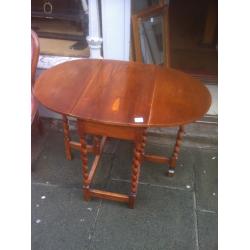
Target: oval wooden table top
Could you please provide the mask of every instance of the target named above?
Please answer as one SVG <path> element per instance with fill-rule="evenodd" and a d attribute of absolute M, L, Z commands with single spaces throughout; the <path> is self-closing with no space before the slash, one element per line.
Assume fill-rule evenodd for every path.
<path fill-rule="evenodd" d="M 34 89 L 34 94 L 39 101 L 46 107 L 51 110 L 62 114 L 72 116 L 83 120 L 115 125 L 145 127 L 166 127 L 186 124 L 195 121 L 204 115 L 209 109 L 211 102 L 211 97 L 209 91 L 201 82 L 182 72 L 160 66 L 131 62 L 111 60 L 82 59 L 63 63 L 43 72 L 36 81 Z"/>

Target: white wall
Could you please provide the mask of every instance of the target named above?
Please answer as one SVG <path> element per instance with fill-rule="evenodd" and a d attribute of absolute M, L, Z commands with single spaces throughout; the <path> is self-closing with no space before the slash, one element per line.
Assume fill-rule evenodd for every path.
<path fill-rule="evenodd" d="M 101 0 L 102 18 L 102 27 L 103 49 L 103 55 L 105 59 L 129 60 L 130 38 L 130 33 L 131 11 L 131 0 Z"/>

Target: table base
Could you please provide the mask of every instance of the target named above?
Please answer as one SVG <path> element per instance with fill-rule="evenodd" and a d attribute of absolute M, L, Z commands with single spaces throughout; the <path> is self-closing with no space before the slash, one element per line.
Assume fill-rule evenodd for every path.
<path fill-rule="evenodd" d="M 80 150 L 82 164 L 83 186 L 84 201 L 89 201 L 93 197 L 128 203 L 129 208 L 134 208 L 138 187 L 141 165 L 143 160 L 147 160 L 159 163 L 165 163 L 169 165 L 167 173 L 168 176 L 173 176 L 175 172 L 176 164 L 178 157 L 181 143 L 184 133 L 184 127 L 180 125 L 177 135 L 176 141 L 171 158 L 147 154 L 144 151 L 146 143 L 146 128 L 128 127 L 101 124 L 79 120 L 77 121 L 78 129 L 78 133 L 80 137 L 80 142 L 71 141 L 67 117 L 63 116 L 64 132 L 64 137 L 66 157 L 69 160 L 73 159 L 71 150 L 72 148 Z M 131 140 L 135 143 L 134 149 L 134 153 L 132 162 L 130 194 L 128 195 L 117 193 L 94 189 L 90 187 L 100 159 L 105 142 L 107 137 L 117 138 L 118 139 Z M 88 153 L 95 153 L 95 158 L 91 168 L 88 167 Z M 90 135 L 88 134 L 94 135 L 94 141 L 93 145 L 88 145 L 86 139 L 86 135 Z"/>

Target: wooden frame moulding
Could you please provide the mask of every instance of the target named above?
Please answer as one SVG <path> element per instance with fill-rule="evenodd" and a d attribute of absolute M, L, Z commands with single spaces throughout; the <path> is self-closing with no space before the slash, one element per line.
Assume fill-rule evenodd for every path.
<path fill-rule="evenodd" d="M 133 37 L 135 56 L 135 61 L 142 62 L 143 62 L 142 57 L 141 45 L 139 29 L 141 22 L 146 19 L 154 16 L 161 15 L 163 19 L 162 29 L 163 39 L 163 47 L 164 65 L 168 67 L 170 67 L 171 62 L 170 43 L 169 22 L 169 9 L 168 5 L 164 5 L 160 4 L 161 5 L 152 6 L 145 10 L 143 10 L 133 15 L 132 16 L 132 25 Z"/>

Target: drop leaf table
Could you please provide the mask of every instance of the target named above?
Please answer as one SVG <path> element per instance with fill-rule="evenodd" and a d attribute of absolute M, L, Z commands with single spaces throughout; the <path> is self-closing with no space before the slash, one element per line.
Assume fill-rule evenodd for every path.
<path fill-rule="evenodd" d="M 134 207 L 137 192 L 141 163 L 145 160 L 168 164 L 169 168 L 167 172 L 168 177 L 174 175 L 177 160 L 184 131 L 184 125 L 195 121 L 203 116 L 209 109 L 211 102 L 211 97 L 209 91 L 201 82 L 182 72 L 161 66 L 130 62 L 111 60 L 82 59 L 63 63 L 44 71 L 37 80 L 33 92 L 39 102 L 52 111 L 62 114 L 64 123 L 64 140 L 67 159 L 71 160 L 71 149 L 75 148 L 81 151 L 84 199 L 88 200 L 92 197 L 96 197 L 128 203 L 130 208 Z M 107 137 L 134 141 L 134 149 L 131 172 L 131 186 L 129 195 L 99 190 L 92 188 L 91 183 L 99 162 L 104 144 Z M 165 157 L 146 154 L 144 150 L 146 142 L 146 129 L 153 127 L 175 127 L 179 128 L 173 152 L 170 157 Z M 80 138 L 79 142 L 71 141 L 68 122 L 68 116 L 77 118 L 78 133 Z M 91 169 L 88 165 L 88 153 L 96 154 Z M 87 134 L 94 135 L 93 145 L 89 145 L 86 140 Z"/>

